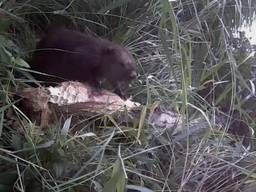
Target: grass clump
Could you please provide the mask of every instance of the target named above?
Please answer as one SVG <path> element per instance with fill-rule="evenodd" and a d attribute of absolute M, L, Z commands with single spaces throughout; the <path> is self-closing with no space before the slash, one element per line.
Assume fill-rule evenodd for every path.
<path fill-rule="evenodd" d="M 244 191 L 255 188 L 255 145 L 253 132 L 255 125 L 254 98 L 255 66 L 255 58 L 252 53 L 254 48 L 242 33 L 237 37 L 233 36 L 243 22 L 251 24 L 255 10 L 254 1 L 203 1 L 197 0 L 175 1 L 139 0 L 135 1 L 123 0 L 118 1 L 110 0 L 69 0 L 21 1 L 1 1 L 0 6 L 0 163 L 0 191 L 123 191 L 127 183 L 137 186 L 144 186 L 154 191 Z M 46 27 L 49 23 L 63 24 L 87 33 L 105 37 L 128 47 L 136 58 L 139 74 L 129 90 L 135 100 L 143 104 L 142 110 L 137 114 L 128 114 L 129 122 L 120 121 L 116 116 L 91 116 L 72 114 L 62 114 L 56 117 L 49 129 L 41 130 L 19 108 L 19 101 L 14 96 L 15 91 L 35 83 L 29 68 L 29 60 L 39 38 L 45 33 Z M 167 128 L 152 122 L 152 115 L 170 114 L 171 109 L 178 111 L 181 120 L 179 125 Z"/>

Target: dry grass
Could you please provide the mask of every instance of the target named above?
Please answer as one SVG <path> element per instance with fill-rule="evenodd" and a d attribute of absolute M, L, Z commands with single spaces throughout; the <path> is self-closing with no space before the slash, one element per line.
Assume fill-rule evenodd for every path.
<path fill-rule="evenodd" d="M 255 126 L 255 98 L 253 97 L 255 58 L 250 56 L 251 47 L 245 39 L 235 39 L 232 34 L 243 20 L 250 23 L 256 6 L 253 1 L 204 1 L 188 0 L 172 2 L 152 0 L 148 1 L 144 0 L 131 1 L 127 0 L 116 1 L 108 0 L 71 1 L 67 0 L 22 1 L 0 1 L 0 164 L 0 191 L 83 191 L 123 191 L 125 184 L 142 185 L 154 191 L 244 191 L 255 182 L 255 151 L 254 137 L 251 132 Z M 18 101 L 13 96 L 14 91 L 35 83 L 25 61 L 28 62 L 37 40 L 51 21 L 68 24 L 80 30 L 106 37 L 127 46 L 137 59 L 139 75 L 129 91 L 137 101 L 144 105 L 142 112 L 127 118 L 129 122 L 122 121 L 114 116 L 100 116 L 92 117 L 64 114 L 57 116 L 49 129 L 41 131 L 18 107 Z M 158 105 L 166 109 L 175 108 L 182 116 L 181 135 L 180 140 L 168 130 L 156 135 L 152 131 L 152 125 L 149 120 L 149 114 Z M 70 130 L 79 129 L 74 135 Z M 224 115 L 220 114 L 220 109 L 224 110 Z M 200 122 L 191 123 L 200 118 Z M 240 141 L 242 135 L 245 141 Z M 237 138 L 232 134 L 238 134 Z"/>

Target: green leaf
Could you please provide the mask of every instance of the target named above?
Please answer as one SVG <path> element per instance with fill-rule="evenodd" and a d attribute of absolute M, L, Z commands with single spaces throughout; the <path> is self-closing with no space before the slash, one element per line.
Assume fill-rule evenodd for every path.
<path fill-rule="evenodd" d="M 19 57 L 17 57 L 16 59 L 15 57 L 14 63 L 18 65 L 19 66 L 27 68 L 30 68 L 29 64 L 24 60 Z"/>
<path fill-rule="evenodd" d="M 71 116 L 67 119 L 66 120 L 61 131 L 61 135 L 66 136 L 67 136 L 70 128 L 72 116 Z"/>
<path fill-rule="evenodd" d="M 0 47 L 0 59 L 1 63 L 6 64 L 10 64 L 11 62 L 11 57 L 6 53 L 6 49 L 4 47 Z M 0 46 L 2 42 L 1 43 L 1 38 L 0 41 Z"/>
<path fill-rule="evenodd" d="M 127 176 L 124 168 L 123 161 L 120 156 L 120 152 L 119 151 L 119 156 L 113 167 L 112 175 L 109 181 L 104 185 L 103 192 L 124 192 L 127 180 Z"/>

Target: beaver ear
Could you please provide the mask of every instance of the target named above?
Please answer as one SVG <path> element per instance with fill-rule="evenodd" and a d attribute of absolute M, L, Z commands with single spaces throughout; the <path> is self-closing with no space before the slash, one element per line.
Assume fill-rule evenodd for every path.
<path fill-rule="evenodd" d="M 114 48 L 110 46 L 103 48 L 103 53 L 106 54 L 113 54 L 114 52 Z"/>

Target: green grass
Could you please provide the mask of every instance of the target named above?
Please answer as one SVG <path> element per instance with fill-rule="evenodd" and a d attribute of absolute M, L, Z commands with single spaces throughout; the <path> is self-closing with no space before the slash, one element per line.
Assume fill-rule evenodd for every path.
<path fill-rule="evenodd" d="M 155 191 L 243 191 L 255 182 L 255 144 L 254 137 L 247 133 L 255 128 L 255 97 L 246 98 L 252 91 L 255 64 L 255 57 L 249 56 L 252 48 L 244 38 L 234 38 L 232 34 L 244 22 L 251 23 L 256 5 L 253 1 L 219 1 L 183 0 L 170 3 L 166 0 L 87 0 L 65 0 L 0 1 L 0 178 L 0 191 L 115 191 L 122 192 L 126 183 L 146 187 Z M 129 114 L 106 116 L 95 116 L 59 113 L 55 110 L 53 123 L 46 129 L 41 129 L 19 109 L 18 100 L 14 96 L 14 92 L 30 85 L 35 81 L 28 66 L 30 57 L 37 42 L 50 22 L 62 23 L 87 33 L 92 33 L 112 40 L 128 47 L 136 58 L 139 76 L 128 90 L 134 100 L 143 104 L 141 111 Z M 149 119 L 157 106 L 163 111 L 173 109 L 180 114 L 182 121 L 178 128 L 174 127 L 166 130 L 154 126 Z M 242 133 L 245 137 L 245 142 L 240 141 Z M 232 134 L 240 133 L 240 137 Z M 224 115 L 219 111 L 224 109 Z M 236 121 L 232 120 L 231 116 L 235 117 Z"/>

